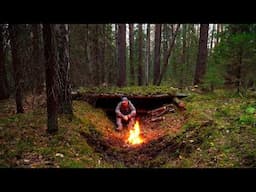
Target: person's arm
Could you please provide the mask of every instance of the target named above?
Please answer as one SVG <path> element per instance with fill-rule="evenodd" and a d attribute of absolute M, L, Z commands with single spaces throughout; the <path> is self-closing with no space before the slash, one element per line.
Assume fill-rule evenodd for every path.
<path fill-rule="evenodd" d="M 129 101 L 129 106 L 131 110 L 131 113 L 129 114 L 129 118 L 137 116 L 136 115 L 136 109 L 133 104 Z"/>
<path fill-rule="evenodd" d="M 121 103 L 122 102 L 118 103 L 117 108 L 116 106 L 115 112 L 118 117 L 124 118 L 124 116 L 121 112 L 120 109 Z"/>

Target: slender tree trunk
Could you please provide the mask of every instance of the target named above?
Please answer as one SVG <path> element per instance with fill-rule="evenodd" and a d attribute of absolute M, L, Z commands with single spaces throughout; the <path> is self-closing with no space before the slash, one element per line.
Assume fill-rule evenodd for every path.
<path fill-rule="evenodd" d="M 102 31 L 101 29 L 102 33 L 101 32 L 102 36 L 102 39 L 100 45 L 101 49 L 99 50 L 100 56 L 100 57 L 101 75 L 100 73 L 101 77 L 101 84 L 104 84 L 105 82 L 105 73 L 106 75 L 105 68 L 105 63 L 106 65 L 105 59 L 105 55 L 106 49 L 105 51 L 106 43 L 106 33 L 105 35 L 106 28 L 105 30 L 106 26 L 105 24 L 102 24 Z"/>
<path fill-rule="evenodd" d="M 119 83 L 119 79 L 120 79 L 119 75 L 120 73 L 119 58 L 118 53 L 119 55 L 118 51 L 119 53 L 118 47 L 119 49 L 119 33 L 118 35 L 119 31 L 119 24 L 115 24 L 115 55 L 114 59 L 115 57 L 114 63 L 115 61 L 115 69 L 117 69 L 117 74 L 116 78 L 117 76 L 116 85 L 120 84 Z"/>
<path fill-rule="evenodd" d="M 167 53 L 164 58 L 163 61 L 163 66 L 162 71 L 159 78 L 157 85 L 159 86 L 160 85 L 165 72 L 166 72 L 168 65 L 169 58 L 171 54 L 174 47 L 176 37 L 178 33 L 180 26 L 180 24 L 178 24 L 174 33 L 172 37 L 173 38 L 170 38 L 169 48 L 168 49 Z"/>
<path fill-rule="evenodd" d="M 84 44 L 85 60 L 86 76 L 86 83 L 88 86 L 91 82 L 92 71 L 90 55 L 90 49 L 89 28 L 89 24 L 86 24 L 85 27 L 85 35 Z"/>
<path fill-rule="evenodd" d="M 187 26 L 188 25 L 184 24 L 182 26 L 182 49 L 181 62 L 182 66 L 181 67 L 180 82 L 180 87 L 183 87 L 184 85 L 184 70 L 186 66 L 186 51 L 187 43 L 186 45 L 187 37 Z"/>
<path fill-rule="evenodd" d="M 146 61 L 145 72 L 145 76 L 146 78 L 145 79 L 147 87 L 149 83 L 149 74 L 150 58 L 150 24 L 147 24 L 147 39 L 146 43 L 147 41 L 146 52 Z"/>
<path fill-rule="evenodd" d="M 199 50 L 197 60 L 195 76 L 194 81 L 194 85 L 202 83 L 202 81 L 206 71 L 207 53 L 208 49 L 207 51 L 208 36 L 209 24 L 201 24 L 200 29 L 199 47 Z"/>
<path fill-rule="evenodd" d="M 134 73 L 135 75 L 134 68 L 134 26 L 133 24 L 129 24 L 129 46 L 130 52 L 129 56 L 130 62 L 130 81 L 131 85 L 134 85 L 135 80 Z"/>
<path fill-rule="evenodd" d="M 217 24 L 217 35 L 216 44 L 218 44 L 220 39 L 219 37 L 221 28 L 221 24 Z"/>
<path fill-rule="evenodd" d="M 209 54 L 211 54 L 213 49 L 214 39 L 215 28 L 215 24 L 213 24 L 212 27 L 211 36 L 210 47 Z"/>
<path fill-rule="evenodd" d="M 58 72 L 58 84 L 59 88 L 58 97 L 59 107 L 58 112 L 61 114 L 72 114 L 72 104 L 71 93 L 70 72 L 70 60 L 69 39 L 69 28 L 68 24 L 57 24 L 55 25 L 55 29 L 57 48 L 57 52 Z"/>
<path fill-rule="evenodd" d="M 160 55 L 161 39 L 161 24 L 156 24 L 155 27 L 155 43 L 154 64 L 154 69 L 153 84 L 156 85 L 158 81 L 160 74 Z"/>
<path fill-rule="evenodd" d="M 190 59 L 190 50 L 192 46 L 191 47 L 192 43 L 191 40 L 192 35 L 191 34 L 193 26 L 192 24 L 187 24 L 187 28 L 186 43 L 186 64 L 185 77 L 185 81 L 186 85 L 191 85 L 190 79 L 191 73 L 190 74 L 191 69 L 190 69 L 191 67 L 190 62 L 191 64 Z"/>
<path fill-rule="evenodd" d="M 4 24 L 0 24 L 0 100 L 9 98 L 9 88 L 7 80 L 7 76 L 5 63 L 5 59 L 4 44 L 5 43 L 4 38 Z"/>
<path fill-rule="evenodd" d="M 143 45 L 142 32 L 142 24 L 139 24 L 138 29 L 139 30 L 138 39 L 139 43 L 138 41 L 138 49 L 139 47 L 138 54 L 138 84 L 139 86 L 143 85 L 143 65 L 142 61 L 143 63 L 142 58 L 143 58 L 142 56 L 143 48 L 142 50 Z"/>
<path fill-rule="evenodd" d="M 44 44 L 45 62 L 45 66 L 46 72 L 45 70 L 46 82 L 47 106 L 47 132 L 49 133 L 53 133 L 57 131 L 58 129 L 57 113 L 58 105 L 58 93 L 57 88 L 58 90 L 57 80 L 58 70 L 58 66 L 56 58 L 56 44 L 55 39 L 54 26 L 51 24 L 43 24 L 43 34 Z"/>
<path fill-rule="evenodd" d="M 100 73 L 99 56 L 99 25 L 97 24 L 93 24 L 92 27 L 92 31 L 91 35 L 92 41 L 92 48 L 91 52 L 92 56 L 92 66 L 93 72 L 92 77 L 93 75 L 93 81 L 92 83 L 96 86 L 98 86 L 100 83 Z"/>
<path fill-rule="evenodd" d="M 126 84 L 126 24 L 119 24 L 118 27 L 118 57 L 119 75 L 118 86 L 121 87 L 125 86 Z"/>
<path fill-rule="evenodd" d="M 162 42 L 163 48 L 163 58 L 166 57 L 168 49 L 168 35 L 167 24 L 163 24 L 162 27 L 163 25 L 163 33 L 162 31 L 163 35 L 162 34 L 163 38 L 163 44 Z"/>
<path fill-rule="evenodd" d="M 12 60 L 14 76 L 15 86 L 15 91 L 16 109 L 17 113 L 24 113 L 23 104 L 22 99 L 23 101 L 22 88 L 22 62 L 21 58 L 22 52 L 22 44 L 21 46 L 22 40 L 22 34 L 23 26 L 20 24 L 10 24 L 9 26 L 10 40 L 12 56 Z"/>

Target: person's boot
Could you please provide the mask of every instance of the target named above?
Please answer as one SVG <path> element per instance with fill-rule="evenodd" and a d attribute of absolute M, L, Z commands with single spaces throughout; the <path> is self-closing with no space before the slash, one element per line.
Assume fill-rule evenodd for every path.
<path fill-rule="evenodd" d="M 118 131 L 121 131 L 123 129 L 121 125 L 117 125 L 119 126 L 115 129 Z"/>

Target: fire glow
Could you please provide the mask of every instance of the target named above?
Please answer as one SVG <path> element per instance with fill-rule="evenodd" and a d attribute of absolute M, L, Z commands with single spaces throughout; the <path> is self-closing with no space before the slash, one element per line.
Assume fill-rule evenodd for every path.
<path fill-rule="evenodd" d="M 137 120 L 133 128 L 131 129 L 129 134 L 128 143 L 133 144 L 131 145 L 139 144 L 143 143 L 143 140 L 140 136 L 140 126 L 138 121 Z"/>

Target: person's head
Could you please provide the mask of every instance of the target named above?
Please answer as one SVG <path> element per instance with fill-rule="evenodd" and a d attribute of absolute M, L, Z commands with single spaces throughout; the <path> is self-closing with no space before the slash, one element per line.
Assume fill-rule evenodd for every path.
<path fill-rule="evenodd" d="M 122 105 L 126 107 L 128 107 L 128 98 L 126 97 L 122 97 Z"/>

